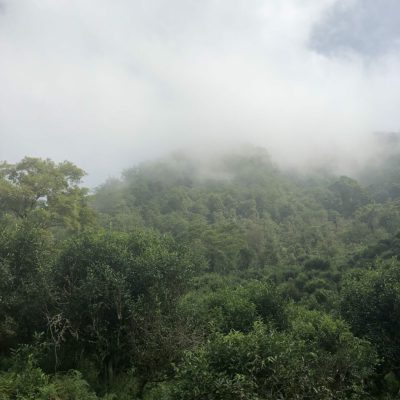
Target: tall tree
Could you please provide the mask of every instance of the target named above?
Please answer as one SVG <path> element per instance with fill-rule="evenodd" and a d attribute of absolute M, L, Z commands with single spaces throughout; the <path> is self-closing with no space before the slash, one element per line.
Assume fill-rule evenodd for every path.
<path fill-rule="evenodd" d="M 86 204 L 88 190 L 79 186 L 85 172 L 70 162 L 65 161 L 57 164 L 49 159 L 44 160 L 39 158 L 27 157 L 15 164 L 4 163 L 0 164 L 0 214 L 11 214 L 19 218 L 31 218 L 43 225 L 51 226 L 60 225 L 72 230 L 78 230 L 93 218 L 93 213 Z"/>

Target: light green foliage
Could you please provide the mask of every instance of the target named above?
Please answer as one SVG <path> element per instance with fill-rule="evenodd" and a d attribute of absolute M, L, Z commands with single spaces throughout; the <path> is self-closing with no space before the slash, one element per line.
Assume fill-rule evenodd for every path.
<path fill-rule="evenodd" d="M 4 163 L 0 165 L 0 212 L 4 214 L 10 213 L 20 218 L 30 218 L 38 223 L 46 225 L 60 225 L 72 230 L 78 230 L 93 219 L 93 213 L 86 205 L 87 190 L 79 186 L 85 172 L 68 161 L 57 164 L 50 160 L 44 160 L 37 158 L 27 157 L 15 164 Z"/>
<path fill-rule="evenodd" d="M 94 197 L 94 203 L 101 213 L 106 228 L 113 227 L 118 230 L 130 230 L 129 226 L 150 226 L 162 232 L 169 233 L 180 241 L 185 241 L 207 260 L 209 270 L 226 274 L 232 271 L 268 266 L 297 264 L 310 257 L 334 258 L 342 261 L 349 253 L 358 251 L 367 245 L 395 234 L 400 216 L 397 203 L 377 204 L 372 201 L 374 194 L 355 180 L 348 177 L 335 177 L 322 174 L 308 177 L 279 171 L 271 162 L 264 150 L 248 148 L 245 152 L 228 156 L 213 165 L 213 171 L 204 170 L 204 166 L 182 156 L 143 165 L 127 171 L 120 182 L 112 181 L 101 186 Z M 107 203 L 107 198 L 116 200 Z"/>
<path fill-rule="evenodd" d="M 287 324 L 285 307 L 282 299 L 277 292 L 270 284 L 266 284 L 256 281 L 250 281 L 238 286 L 230 286 L 219 288 L 213 291 L 206 290 L 189 292 L 182 300 L 179 311 L 195 328 L 207 331 L 211 331 L 215 330 L 226 333 L 233 330 L 245 332 L 249 331 L 257 320 L 261 320 L 279 328 L 283 327 Z"/>

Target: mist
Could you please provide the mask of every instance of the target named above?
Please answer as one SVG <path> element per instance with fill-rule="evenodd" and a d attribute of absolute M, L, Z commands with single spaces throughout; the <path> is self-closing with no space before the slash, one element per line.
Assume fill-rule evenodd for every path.
<path fill-rule="evenodd" d="M 0 12 L 0 160 L 16 161 L 26 155 L 73 161 L 89 173 L 88 183 L 94 185 L 130 166 L 178 149 L 199 154 L 222 151 L 247 143 L 267 148 L 276 164 L 292 167 L 331 162 L 344 171 L 370 158 L 376 150 L 376 132 L 397 132 L 400 126 L 400 51 L 400 5 L 394 0 L 373 1 L 353 0 L 255 0 L 153 1 L 1 0 Z"/>

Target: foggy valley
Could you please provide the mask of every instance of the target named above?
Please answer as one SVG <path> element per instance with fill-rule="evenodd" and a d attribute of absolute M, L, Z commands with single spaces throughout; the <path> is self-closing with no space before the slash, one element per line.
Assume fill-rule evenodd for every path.
<path fill-rule="evenodd" d="M 395 0 L 130 0 L 0 0 L 0 400 L 329 400 L 400 399 L 400 3 Z"/>

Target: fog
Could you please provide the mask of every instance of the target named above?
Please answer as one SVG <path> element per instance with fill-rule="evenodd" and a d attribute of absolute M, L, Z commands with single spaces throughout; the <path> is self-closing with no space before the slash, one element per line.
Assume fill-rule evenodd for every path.
<path fill-rule="evenodd" d="M 136 163 L 161 156 L 177 149 L 207 154 L 247 143 L 266 147 L 277 164 L 295 166 L 331 161 L 345 170 L 368 158 L 376 148 L 376 132 L 397 132 L 400 127 L 400 2 L 393 0 L 132 0 L 0 0 L 0 160 L 16 161 L 26 155 L 72 160 L 90 174 L 89 184 L 94 185 Z"/>

